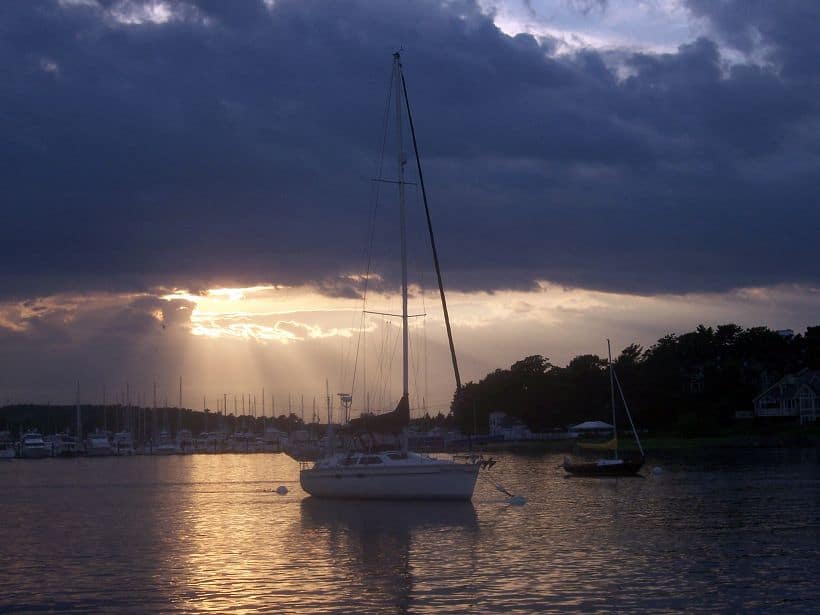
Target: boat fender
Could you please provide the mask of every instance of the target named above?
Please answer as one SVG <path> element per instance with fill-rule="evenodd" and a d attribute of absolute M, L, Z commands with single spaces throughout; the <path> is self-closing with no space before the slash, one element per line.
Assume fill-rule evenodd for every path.
<path fill-rule="evenodd" d="M 518 495 L 516 495 L 509 498 L 508 503 L 514 506 L 521 506 L 526 505 L 527 501 L 525 497 Z"/>
<path fill-rule="evenodd" d="M 288 493 L 288 489 L 285 485 L 281 485 L 276 489 L 276 493 L 279 495 L 284 495 Z"/>
<path fill-rule="evenodd" d="M 659 466 L 655 466 L 654 468 L 653 466 L 652 473 L 654 475 L 659 475 L 663 474 L 663 469 Z"/>

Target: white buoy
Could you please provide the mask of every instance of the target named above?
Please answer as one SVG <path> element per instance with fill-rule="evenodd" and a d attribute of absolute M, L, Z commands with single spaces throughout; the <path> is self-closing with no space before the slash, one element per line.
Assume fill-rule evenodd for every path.
<path fill-rule="evenodd" d="M 277 494 L 282 495 L 284 495 L 288 493 L 288 489 L 286 486 L 282 485 L 275 490 Z"/>
<path fill-rule="evenodd" d="M 509 498 L 508 502 L 510 505 L 519 506 L 525 505 L 527 501 L 525 497 L 518 495 L 516 495 Z"/>
<path fill-rule="evenodd" d="M 652 474 L 656 475 L 660 475 L 663 473 L 663 469 L 659 466 L 655 466 L 652 470 Z"/>

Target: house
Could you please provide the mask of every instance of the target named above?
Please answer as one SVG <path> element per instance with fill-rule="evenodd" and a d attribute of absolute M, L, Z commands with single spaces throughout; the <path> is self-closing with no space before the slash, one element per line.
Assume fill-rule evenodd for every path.
<path fill-rule="evenodd" d="M 815 422 L 820 414 L 820 371 L 805 368 L 795 374 L 789 374 L 765 390 L 753 400 L 756 417 L 790 417 L 798 420 L 801 425 Z"/>
<path fill-rule="evenodd" d="M 503 436 L 504 440 L 526 440 L 533 439 L 534 435 L 526 425 L 518 419 L 510 416 L 503 412 L 497 411 L 489 413 L 489 436 Z"/>

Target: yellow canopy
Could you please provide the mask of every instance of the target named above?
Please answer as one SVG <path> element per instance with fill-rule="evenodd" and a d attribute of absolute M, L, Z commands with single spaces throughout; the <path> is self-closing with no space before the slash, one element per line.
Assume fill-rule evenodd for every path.
<path fill-rule="evenodd" d="M 617 438 L 615 437 L 608 441 L 599 443 L 591 443 L 579 442 L 578 445 L 581 448 L 587 449 L 602 450 L 615 450 L 617 447 Z"/>

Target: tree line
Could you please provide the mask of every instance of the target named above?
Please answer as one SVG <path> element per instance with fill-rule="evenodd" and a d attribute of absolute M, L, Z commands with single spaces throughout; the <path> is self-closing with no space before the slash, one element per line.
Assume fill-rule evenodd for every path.
<path fill-rule="evenodd" d="M 784 375 L 805 368 L 820 369 L 820 326 L 809 327 L 803 335 L 773 331 L 766 327 L 742 328 L 734 323 L 715 327 L 700 325 L 692 332 L 665 335 L 648 349 L 632 343 L 613 357 L 613 365 L 623 388 L 632 415 L 638 427 L 687 435 L 707 434 L 730 422 L 737 410 L 753 410 L 752 399 Z M 592 354 L 575 356 L 565 367 L 553 365 L 547 357 L 540 355 L 527 356 L 507 369 L 496 369 L 477 382 L 470 382 L 454 395 L 451 410 L 453 422 L 465 433 L 488 433 L 488 413 L 499 410 L 524 422 L 533 431 L 542 432 L 565 428 L 569 425 L 586 420 L 612 420 L 607 358 Z M 621 405 L 617 403 L 619 428 L 627 424 Z"/>

